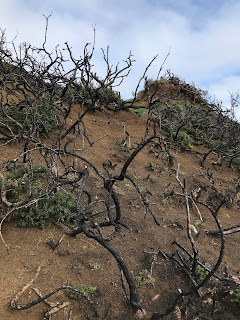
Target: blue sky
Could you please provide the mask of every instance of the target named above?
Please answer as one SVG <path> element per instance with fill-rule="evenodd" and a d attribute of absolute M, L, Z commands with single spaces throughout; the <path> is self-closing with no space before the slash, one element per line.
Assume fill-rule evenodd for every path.
<path fill-rule="evenodd" d="M 192 83 L 204 90 L 208 90 L 209 94 L 226 105 L 230 106 L 230 93 L 237 93 L 240 89 L 240 0 L 108 0 L 43 0 L 39 1 L 31 0 L 0 0 L 0 27 L 6 30 L 9 41 L 18 33 L 17 42 L 25 41 L 37 45 L 41 45 L 44 35 L 45 21 L 42 14 L 48 15 L 53 11 L 49 24 L 48 44 L 53 47 L 58 43 L 63 47 L 66 40 L 72 47 L 75 55 L 81 56 L 84 44 L 92 41 L 92 24 L 97 26 L 96 53 L 94 62 L 96 70 L 100 75 L 105 71 L 100 48 L 110 45 L 110 56 L 112 63 L 121 62 L 127 57 L 130 49 L 136 61 L 128 78 L 121 87 L 121 93 L 124 98 L 129 98 L 145 68 L 154 55 L 159 54 L 158 59 L 149 71 L 148 76 L 154 78 L 170 47 L 171 51 L 164 68 L 169 69 L 187 82 Z M 236 110 L 240 119 L 240 111 Z"/>

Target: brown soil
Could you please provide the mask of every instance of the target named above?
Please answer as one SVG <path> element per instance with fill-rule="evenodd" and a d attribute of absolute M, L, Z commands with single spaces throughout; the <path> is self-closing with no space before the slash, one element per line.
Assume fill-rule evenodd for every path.
<path fill-rule="evenodd" d="M 32 228 L 20 229 L 15 226 L 14 220 L 3 223 L 2 234 L 6 243 L 9 247 L 9 254 L 1 240 L 0 245 L 1 258 L 0 262 L 1 278 L 0 307 L 0 320 L 44 319 L 43 315 L 50 307 L 43 302 L 29 309 L 20 311 L 11 309 L 9 305 L 11 300 L 34 276 L 38 267 L 41 266 L 40 274 L 29 289 L 28 288 L 18 302 L 26 303 L 38 298 L 33 288 L 37 288 L 43 295 L 61 284 L 92 286 L 98 288 L 90 298 L 98 304 L 100 319 L 134 320 L 134 313 L 127 302 L 122 290 L 119 270 L 115 260 L 102 246 L 81 234 L 74 239 L 66 235 L 55 251 L 45 243 L 50 240 L 57 242 L 64 234 L 62 230 L 52 225 L 43 230 Z M 222 195 L 230 194 L 234 190 L 239 173 L 235 168 L 231 169 L 225 163 L 220 167 L 212 164 L 217 160 L 215 155 L 209 156 L 205 165 L 213 173 L 214 183 L 207 179 L 206 170 L 200 167 L 199 159 L 192 153 L 173 151 L 174 165 L 170 168 L 167 163 L 150 151 L 150 147 L 146 147 L 136 158 L 129 169 L 129 174 L 136 172 L 141 190 L 149 190 L 148 199 L 153 205 L 153 211 L 160 223 L 160 227 L 155 224 L 150 214 L 145 217 L 144 208 L 134 188 L 126 181 L 117 183 L 116 190 L 121 201 L 123 220 L 130 228 L 130 230 L 123 229 L 120 236 L 112 242 L 121 251 L 135 277 L 143 269 L 150 270 L 153 254 L 146 252 L 154 252 L 159 248 L 164 252 L 172 252 L 176 249 L 172 243 L 176 238 L 190 250 L 190 246 L 186 231 L 186 217 L 183 197 L 175 195 L 165 202 L 164 192 L 173 188 L 175 192 L 182 193 L 175 179 L 177 164 L 181 163 L 180 178 L 185 179 L 189 193 L 194 189 L 202 188 L 202 199 L 213 202 L 215 197 L 217 201 Z M 102 164 L 108 157 L 114 163 L 118 164 L 115 169 L 117 173 L 126 159 L 126 154 L 121 148 L 119 142 L 122 138 L 122 122 L 131 136 L 131 143 L 139 142 L 145 127 L 145 119 L 128 112 L 122 112 L 111 117 L 103 112 L 96 112 L 86 116 L 85 121 L 89 136 L 93 140 L 108 133 L 108 136 L 95 144 L 93 148 L 86 149 L 84 155 L 103 171 Z M 154 285 L 148 284 L 139 285 L 139 293 L 147 315 L 145 319 L 149 319 L 155 311 L 163 313 L 180 291 L 191 287 L 180 269 L 160 255 L 153 269 Z M 178 309 L 167 318 L 171 319 L 239 319 L 240 307 L 229 298 L 222 297 L 217 300 L 214 314 L 211 318 L 212 299 L 208 297 L 206 288 L 203 292 L 202 304 L 193 298 L 188 305 L 188 312 L 185 317 L 180 318 Z M 210 237 L 204 230 L 216 229 L 213 219 L 204 207 L 199 206 L 202 216 L 207 219 L 205 223 L 198 227 L 199 235 L 195 240 L 202 262 L 206 262 L 213 266 L 218 257 L 220 242 L 218 237 Z M 84 308 L 90 319 L 95 319 L 92 310 L 85 301 L 80 309 L 75 300 L 69 298 L 66 292 L 60 292 L 48 299 L 52 302 L 70 301 L 70 306 L 52 315 L 51 319 L 85 319 Z M 227 265 L 230 274 L 238 278 L 240 271 L 240 252 L 239 247 L 240 233 L 226 236 L 226 246 L 224 260 L 220 269 L 221 273 Z M 240 201 L 236 195 L 233 203 L 229 203 L 221 209 L 218 216 L 223 227 L 239 224 L 239 209 Z M 21 144 L 12 143 L 1 147 L 1 163 L 14 158 L 21 149 Z M 93 173 L 86 187 L 98 196 L 104 196 L 105 190 L 99 186 L 97 177 Z M 200 219 L 195 207 L 191 206 L 192 221 Z M 38 161 L 37 153 L 34 160 Z M 96 270 L 90 266 L 96 265 Z M 171 185 L 166 189 L 170 181 Z"/>

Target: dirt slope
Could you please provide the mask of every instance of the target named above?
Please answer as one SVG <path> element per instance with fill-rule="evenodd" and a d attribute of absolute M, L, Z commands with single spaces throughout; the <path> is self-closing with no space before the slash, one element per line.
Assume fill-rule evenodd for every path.
<path fill-rule="evenodd" d="M 34 300 L 37 296 L 33 288 L 37 288 L 43 295 L 61 284 L 82 285 L 98 288 L 90 298 L 97 304 L 99 311 L 99 319 L 126 320 L 134 319 L 134 313 L 129 306 L 123 294 L 118 266 L 108 252 L 98 244 L 82 235 L 72 238 L 66 235 L 55 251 L 45 243 L 50 240 L 57 242 L 65 233 L 54 224 L 43 230 L 34 228 L 20 229 L 15 226 L 16 221 L 12 221 L 3 223 L 2 234 L 6 243 L 9 247 L 9 254 L 1 240 L 0 279 L 1 286 L 0 299 L 0 320 L 44 319 L 43 313 L 49 310 L 49 305 L 42 303 L 30 309 L 20 311 L 10 309 L 9 304 L 11 300 L 34 276 L 39 266 L 41 266 L 40 274 L 18 301 L 24 303 Z M 151 147 L 146 147 L 136 158 L 128 170 L 133 175 L 141 190 L 145 191 L 160 225 L 156 225 L 150 215 L 145 216 L 145 210 L 134 188 L 126 181 L 117 184 L 116 189 L 122 203 L 123 221 L 131 228 L 122 230 L 121 236 L 113 241 L 127 261 L 135 277 L 145 269 L 150 270 L 153 253 L 160 249 L 164 252 L 172 252 L 176 249 L 172 243 L 177 238 L 186 248 L 191 248 L 187 238 L 184 198 L 175 194 L 181 192 L 175 177 L 178 162 L 181 166 L 180 178 L 185 179 L 189 193 L 200 187 L 202 191 L 202 200 L 211 201 L 222 194 L 227 195 L 234 191 L 239 172 L 235 169 L 229 169 L 226 163 L 221 167 L 212 165 L 216 160 L 214 154 L 207 159 L 205 169 L 201 168 L 199 160 L 194 154 L 173 150 L 174 164 L 170 167 L 164 159 L 151 152 Z M 86 116 L 85 124 L 92 139 L 96 139 L 106 134 L 108 135 L 86 151 L 85 155 L 102 171 L 102 162 L 109 158 L 116 166 L 117 173 L 127 156 L 120 146 L 124 124 L 131 137 L 131 144 L 138 142 L 144 133 L 145 119 L 128 112 L 122 112 L 111 117 L 103 112 L 96 112 Z M 152 269 L 152 283 L 139 283 L 140 296 L 147 314 L 146 319 L 149 319 L 154 312 L 164 312 L 179 291 L 188 288 L 189 284 L 179 268 L 160 254 Z M 218 256 L 220 243 L 219 238 L 209 236 L 204 230 L 216 229 L 213 219 L 204 207 L 199 207 L 202 217 L 207 219 L 203 224 L 199 224 L 199 212 L 191 205 L 191 215 L 199 233 L 195 240 L 202 262 L 213 266 Z M 211 318 L 212 300 L 206 295 L 203 304 L 190 301 L 185 319 L 239 319 L 240 307 L 228 298 L 220 297 L 213 314 Z M 89 319 L 95 319 L 94 313 L 84 299 L 80 308 L 75 300 L 69 298 L 66 292 L 61 292 L 48 299 L 52 302 L 71 302 L 68 307 L 51 316 L 51 319 L 86 319 L 84 311 L 88 314 Z M 238 278 L 240 271 L 240 252 L 239 248 L 240 232 L 226 237 L 226 244 L 224 260 L 220 272 L 227 266 L 230 274 Z M 229 203 L 221 209 L 218 216 L 223 227 L 239 224 L 239 211 L 240 201 L 236 195 L 233 203 Z M 21 149 L 21 145 L 12 143 L 1 147 L 1 164 L 15 157 Z M 87 188 L 99 195 L 104 195 L 104 190 L 99 187 L 98 179 L 93 175 L 88 182 Z M 208 167 L 213 174 L 214 184 L 207 178 L 206 171 Z M 168 319 L 180 319 L 177 310 Z M 174 188 L 175 195 L 169 198 L 165 194 Z M 203 289 L 203 295 L 207 294 Z"/>

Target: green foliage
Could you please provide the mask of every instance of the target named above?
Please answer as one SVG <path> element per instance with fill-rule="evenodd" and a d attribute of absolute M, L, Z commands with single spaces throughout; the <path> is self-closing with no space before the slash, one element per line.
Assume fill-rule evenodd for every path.
<path fill-rule="evenodd" d="M 36 204 L 31 206 L 26 209 L 18 210 L 15 215 L 20 218 L 18 226 L 22 227 L 29 226 L 34 226 L 39 227 L 42 229 L 46 227 L 52 220 L 58 221 L 71 228 L 75 226 L 74 214 L 76 213 L 76 201 L 74 197 L 70 194 L 64 192 L 55 194 L 52 198 L 47 199 L 43 199 L 39 200 Z M 35 192 L 41 195 L 42 190 L 41 185 L 37 179 L 38 183 Z"/>
<path fill-rule="evenodd" d="M 143 285 L 145 284 L 142 277 L 141 276 L 137 276 L 136 275 L 135 280 L 138 286 Z"/>
<path fill-rule="evenodd" d="M 154 114 L 161 119 L 162 124 L 166 126 L 173 127 L 174 123 L 179 121 L 179 118 L 180 120 L 183 115 L 184 117 L 185 111 L 184 107 L 181 103 L 173 101 L 167 104 L 163 104 L 156 106 L 154 110 Z"/>
<path fill-rule="evenodd" d="M 129 155 L 131 151 L 131 147 L 127 144 L 129 143 L 125 143 L 123 146 L 123 149 L 126 154 Z"/>
<path fill-rule="evenodd" d="M 141 179 L 141 176 L 138 176 L 135 170 L 132 174 L 131 172 L 131 175 L 134 179 L 139 180 Z"/>
<path fill-rule="evenodd" d="M 33 167 L 33 179 L 35 179 L 44 178 L 47 172 L 47 168 L 43 165 L 37 165 Z"/>
<path fill-rule="evenodd" d="M 165 198 L 163 199 L 162 200 L 162 204 L 164 205 L 168 205 L 169 203 L 169 198 Z"/>
<path fill-rule="evenodd" d="M 157 280 L 153 277 L 149 277 L 147 280 L 147 284 L 154 286 L 154 285 L 156 281 Z"/>
<path fill-rule="evenodd" d="M 92 287 L 83 285 L 78 285 L 73 288 L 76 289 L 89 296 L 93 294 L 96 290 L 96 287 Z M 72 290 L 70 290 L 70 293 L 69 291 L 71 297 L 77 299 L 79 299 L 81 297 L 81 293 L 80 292 L 76 292 Z"/>
<path fill-rule="evenodd" d="M 141 117 L 146 113 L 148 112 L 148 109 L 142 107 L 144 106 L 140 103 L 136 102 L 135 101 L 132 105 L 132 100 L 134 99 L 129 99 L 125 105 L 127 107 L 131 107 L 128 110 L 134 113 L 140 117 Z"/>
<path fill-rule="evenodd" d="M 147 269 L 143 269 L 143 270 L 139 272 L 139 275 L 143 277 L 148 275 L 148 273 L 149 273 Z"/>
<path fill-rule="evenodd" d="M 84 87 L 80 81 L 79 83 L 75 83 L 73 89 L 72 87 L 72 91 L 75 96 L 79 101 L 87 104 L 91 104 L 93 102 L 98 101 L 103 105 L 107 105 L 111 103 L 117 103 L 122 102 L 122 100 L 119 93 L 115 91 L 111 88 L 97 88 L 92 85 L 87 88 Z"/>
<path fill-rule="evenodd" d="M 120 97 L 119 93 L 115 91 L 111 88 L 103 88 L 99 90 L 100 96 L 101 97 L 100 100 L 105 104 L 114 103 L 112 102 L 118 103 L 120 99 Z"/>
<path fill-rule="evenodd" d="M 50 100 L 50 95 L 45 95 L 41 100 L 37 101 L 35 115 L 36 120 L 37 118 L 37 125 L 40 134 L 46 134 L 52 131 L 59 123 L 59 119 L 58 114 L 57 114 L 55 109 L 52 107 L 53 103 L 54 102 Z"/>
<path fill-rule="evenodd" d="M 190 122 L 186 125 L 184 127 L 184 131 L 188 134 L 192 136 L 195 140 L 204 142 L 204 141 L 206 137 L 206 133 L 201 130 L 202 128 L 203 130 L 203 124 L 200 123 L 200 121 L 198 121 L 198 124 L 194 123 L 190 123 Z M 193 121 L 193 118 L 192 119 Z"/>
<path fill-rule="evenodd" d="M 36 226 L 42 228 L 49 224 L 51 220 L 56 220 L 70 227 L 74 227 L 75 225 L 74 215 L 76 212 L 76 201 L 73 195 L 65 192 L 59 192 L 48 198 L 40 199 L 30 206 L 26 208 L 17 210 L 15 211 L 14 215 L 20 219 L 18 224 L 20 227 L 31 226 Z M 4 189 L 7 193 L 8 200 L 14 203 L 23 200 L 30 201 L 34 199 L 45 195 L 44 186 L 47 169 L 44 165 L 38 165 L 33 167 L 32 174 L 26 165 L 15 165 L 10 167 L 12 171 L 6 175 Z"/>
<path fill-rule="evenodd" d="M 8 174 L 6 175 L 4 183 L 4 191 L 6 191 L 8 199 L 12 202 L 14 203 L 18 201 L 22 200 L 22 196 L 27 193 L 28 193 L 29 189 L 29 181 L 28 170 L 27 166 L 21 165 L 15 165 L 14 163 L 14 169 L 11 168 L 12 171 Z"/>
<path fill-rule="evenodd" d="M 6 177 L 6 179 L 10 179 L 15 180 L 22 178 L 27 172 L 28 174 L 28 168 L 24 165 L 17 165 L 16 167 L 15 164 L 13 164 L 15 167 L 14 168 L 10 166 L 10 168 L 12 168 L 10 172 Z"/>
<path fill-rule="evenodd" d="M 201 283 L 206 277 L 208 273 L 204 268 L 198 265 L 196 268 L 195 273 L 197 283 Z"/>
<path fill-rule="evenodd" d="M 236 290 L 235 295 L 235 302 L 239 304 L 240 307 L 240 290 Z"/>
<path fill-rule="evenodd" d="M 133 109 L 133 112 L 139 116 L 137 117 L 142 117 L 144 114 L 148 112 L 147 109 L 143 108 L 139 108 L 137 109 Z"/>
<path fill-rule="evenodd" d="M 32 101 L 31 105 L 24 105 L 12 103 L 5 112 L 11 118 L 9 118 L 4 114 L 0 112 L 0 120 L 5 123 L 14 131 L 20 130 L 22 134 L 26 134 L 33 133 L 36 128 L 40 135 L 44 135 L 47 134 L 55 128 L 59 123 L 59 119 L 58 115 L 56 111 L 53 107 L 54 101 L 51 99 L 49 94 L 45 94 L 44 97 L 36 101 Z M 17 122 L 22 126 L 22 130 L 16 123 Z M 32 125 L 35 124 L 35 127 Z"/>
<path fill-rule="evenodd" d="M 131 148 L 127 142 L 128 141 L 124 141 L 124 140 L 122 141 L 118 141 L 118 143 L 121 147 L 121 148 L 125 153 L 127 158 L 130 154 L 131 150 Z"/>
<path fill-rule="evenodd" d="M 234 165 L 236 165 L 239 171 L 240 171 L 240 157 L 238 157 L 236 158 L 232 161 Z"/>
<path fill-rule="evenodd" d="M 185 131 L 181 130 L 180 130 L 177 136 L 177 141 L 176 139 L 177 144 L 181 147 L 182 150 L 191 149 L 192 147 L 192 140 L 188 134 Z"/>
<path fill-rule="evenodd" d="M 154 285 L 156 280 L 155 278 L 154 278 L 150 275 L 148 270 L 146 269 L 144 269 L 139 272 L 138 276 L 135 277 L 135 280 L 138 286 L 142 286 L 146 284 Z"/>
<path fill-rule="evenodd" d="M 29 192 L 30 174 L 28 167 L 25 165 L 17 165 L 14 163 L 10 163 L 8 166 L 10 173 L 6 175 L 4 187 L 4 190 L 8 192 L 8 197 L 11 202 L 16 202 L 24 199 L 27 200 L 27 193 Z M 41 165 L 36 165 L 38 166 L 33 167 L 32 176 L 32 196 L 38 196 L 42 194 L 43 190 L 42 185 L 39 179 L 45 177 L 47 170 L 45 166 Z"/>
<path fill-rule="evenodd" d="M 91 270 L 99 270 L 101 266 L 97 263 L 92 263 L 90 264 Z"/>

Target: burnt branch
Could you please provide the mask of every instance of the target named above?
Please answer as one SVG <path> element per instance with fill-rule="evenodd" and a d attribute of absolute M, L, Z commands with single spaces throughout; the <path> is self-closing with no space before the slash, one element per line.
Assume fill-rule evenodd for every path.
<path fill-rule="evenodd" d="M 221 245 L 217 260 L 215 264 L 211 270 L 207 268 L 200 262 L 200 258 L 190 230 L 190 213 L 188 203 L 188 199 L 189 197 L 187 193 L 185 180 L 183 184 L 179 178 L 179 174 L 180 166 L 178 166 L 176 178 L 184 194 L 185 198 L 187 217 L 187 231 L 189 240 L 191 244 L 192 254 L 185 248 L 176 240 L 173 243 L 179 247 L 183 252 L 185 254 L 190 258 L 191 263 L 191 267 L 189 267 L 182 255 L 176 250 L 177 258 L 174 254 L 163 253 L 164 257 L 172 260 L 178 265 L 182 268 L 183 272 L 188 276 L 192 285 L 192 289 L 185 291 L 181 292 L 173 301 L 170 306 L 165 312 L 161 314 L 156 312 L 152 315 L 151 320 L 158 319 L 162 319 L 175 310 L 175 308 L 179 302 L 184 298 L 190 296 L 194 294 L 200 294 L 200 290 L 212 277 L 216 277 L 220 280 L 225 280 L 225 278 L 219 277 L 216 273 L 219 267 L 222 263 L 225 245 L 224 233 L 217 215 L 219 211 L 225 202 L 223 200 L 215 210 L 203 202 L 198 200 L 197 202 L 205 206 L 209 210 L 213 217 L 218 228 L 221 240 Z M 193 266 L 195 267 L 194 271 L 195 273 L 196 267 L 199 265 L 208 271 L 208 272 L 204 279 L 197 284 L 194 279 Z"/>

